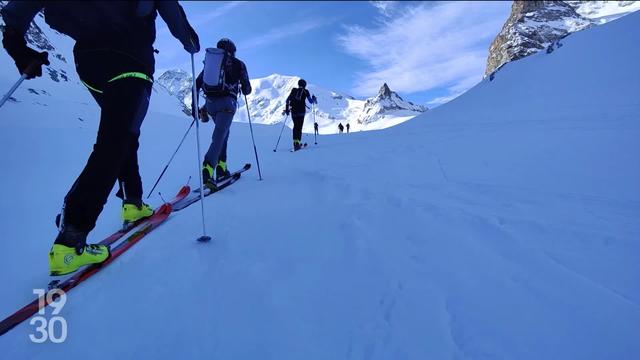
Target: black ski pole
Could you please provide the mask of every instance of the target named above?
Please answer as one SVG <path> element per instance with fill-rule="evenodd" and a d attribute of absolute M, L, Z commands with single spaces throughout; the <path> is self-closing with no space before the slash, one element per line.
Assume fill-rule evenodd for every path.
<path fill-rule="evenodd" d="M 204 209 L 204 199 L 203 176 L 201 168 L 202 166 L 200 148 L 198 110 L 198 95 L 196 89 L 196 82 L 195 71 L 194 56 L 195 55 L 191 54 L 192 80 L 192 104 L 194 121 L 196 125 L 197 151 L 197 155 L 200 191 L 201 216 L 202 220 L 202 225 L 203 235 L 196 240 L 203 242 L 211 241 L 211 237 L 206 235 L 206 231 Z"/>
<path fill-rule="evenodd" d="M 195 122 L 195 118 L 185 133 L 177 148 L 162 171 L 152 188 L 147 197 L 147 199 L 150 197 L 156 187 L 163 176 L 170 165 L 175 156 L 181 147 L 187 136 L 193 126 Z"/>
<path fill-rule="evenodd" d="M 277 141 L 276 145 L 273 151 L 276 152 L 285 126 L 289 115 L 287 114 L 283 123 L 280 134 Z"/>
<path fill-rule="evenodd" d="M 34 60 L 27 68 L 21 76 L 16 82 L 2 98 L 0 101 L 0 107 L 2 107 L 11 96 L 18 88 L 21 84 L 33 70 L 35 67 L 43 65 L 49 65 L 48 58 L 48 53 L 44 52 L 45 56 L 44 60 Z"/>
<path fill-rule="evenodd" d="M 259 174 L 259 179 L 262 180 L 261 171 L 258 156 L 257 150 L 253 133 L 252 126 L 251 118 L 249 109 L 248 104 L 247 96 L 245 95 L 244 95 L 247 114 L 250 126 L 250 130 L 251 134 L 256 161 Z"/>
<path fill-rule="evenodd" d="M 317 141 L 318 125 L 316 121 L 316 107 L 314 103 L 313 105 L 313 109 L 314 127 L 314 141 L 315 145 L 317 145 Z"/>
<path fill-rule="evenodd" d="M 11 96 L 17 89 L 20 85 L 26 78 L 28 76 L 26 72 L 25 72 L 3 97 L 0 101 L 0 106 L 1 108 L 4 104 Z"/>

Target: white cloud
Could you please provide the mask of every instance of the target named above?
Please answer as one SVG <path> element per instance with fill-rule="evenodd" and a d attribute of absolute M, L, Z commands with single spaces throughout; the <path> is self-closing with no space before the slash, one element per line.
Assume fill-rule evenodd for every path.
<path fill-rule="evenodd" d="M 393 9 L 399 4 L 395 1 L 370 1 L 371 5 L 375 7 L 382 15 L 389 17 L 393 14 L 392 13 Z"/>
<path fill-rule="evenodd" d="M 242 47 L 246 49 L 254 48 L 268 45 L 280 40 L 288 37 L 302 34 L 328 24 L 333 21 L 324 20 L 319 18 L 314 20 L 307 20 L 291 23 L 280 27 L 274 28 L 260 35 L 248 39 L 242 42 Z"/>
<path fill-rule="evenodd" d="M 194 16 L 194 14 L 187 14 L 188 21 L 194 29 L 198 32 L 200 26 L 205 25 L 215 19 L 226 14 L 238 6 L 247 2 L 245 1 L 234 1 L 223 3 L 222 2 L 215 4 L 223 4 L 219 6 L 215 6 L 212 10 Z M 162 21 L 158 22 L 157 20 L 157 25 L 158 29 L 157 32 L 158 36 L 162 36 L 169 35 L 170 32 L 166 24 Z"/>
<path fill-rule="evenodd" d="M 358 95 L 367 95 L 376 91 L 383 82 L 387 82 L 391 88 L 399 92 L 412 93 L 445 87 L 450 91 L 446 98 L 463 92 L 481 80 L 485 65 L 490 43 L 497 33 L 508 15 L 510 4 L 503 2 L 462 2 L 455 1 L 435 4 L 429 3 L 407 6 L 400 10 L 393 11 L 395 15 L 372 28 L 349 26 L 345 28 L 345 33 L 339 37 L 339 41 L 345 51 L 365 61 L 370 69 L 359 73 L 354 92 Z"/>
<path fill-rule="evenodd" d="M 233 2 L 228 2 L 222 3 L 222 2 L 215 4 L 223 4 L 216 8 L 204 14 L 197 16 L 194 20 L 192 24 L 195 27 L 206 24 L 215 19 L 226 14 L 238 6 L 243 4 L 248 1 L 231 1 Z"/>

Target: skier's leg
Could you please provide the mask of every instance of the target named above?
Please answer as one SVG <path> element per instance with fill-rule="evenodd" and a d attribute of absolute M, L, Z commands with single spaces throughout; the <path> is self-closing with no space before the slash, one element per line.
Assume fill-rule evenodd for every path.
<path fill-rule="evenodd" d="M 229 98 L 219 98 L 212 101 L 207 100 L 207 110 L 214 120 L 215 126 L 212 136 L 212 142 L 204 158 L 203 170 L 203 174 L 205 181 L 213 177 L 214 168 L 218 163 L 223 147 L 224 147 L 226 157 L 226 140 L 227 142 L 230 127 L 235 111 L 235 102 Z"/>
<path fill-rule="evenodd" d="M 222 146 L 218 160 L 226 163 L 227 161 L 227 145 L 230 132 L 230 128 L 229 131 L 227 133 L 226 137 L 223 142 L 223 146 Z"/>
<path fill-rule="evenodd" d="M 223 142 L 223 144 L 218 157 L 218 161 L 216 167 L 216 181 L 224 178 L 228 176 L 229 172 L 227 166 L 227 146 L 230 130 L 229 130 L 226 137 Z"/>
<path fill-rule="evenodd" d="M 294 124 L 293 133 L 293 137 L 294 149 L 298 149 L 300 147 L 301 143 L 302 134 L 302 130 L 304 119 L 304 115 L 300 116 L 292 116 L 292 119 Z"/>
<path fill-rule="evenodd" d="M 147 110 L 151 86 L 151 81 L 134 77 L 129 77 L 111 82 L 107 82 L 102 90 L 102 109 L 97 139 L 86 165 L 82 172 L 65 198 L 65 224 L 69 224 L 80 231 L 88 232 L 92 230 L 99 215 L 127 157 L 131 152 L 132 147 L 137 149 L 137 144 L 133 145 L 133 139 L 137 139 L 142 121 Z M 102 72 L 101 64 L 89 64 L 90 70 L 85 69 L 85 72 Z"/>
<path fill-rule="evenodd" d="M 125 224 L 134 222 L 140 219 L 153 215 L 153 209 L 142 201 L 143 192 L 141 179 L 139 171 L 137 152 L 139 145 L 139 134 L 131 134 L 131 137 L 126 156 L 118 174 L 118 180 L 119 190 L 116 196 L 120 197 L 123 201 L 121 216 Z"/>
<path fill-rule="evenodd" d="M 127 154 L 118 175 L 118 180 L 119 190 L 116 195 L 118 197 L 124 200 L 135 200 L 142 199 L 143 192 L 141 179 L 139 171 L 137 152 L 139 145 L 138 136 L 132 135 L 128 148 Z"/>

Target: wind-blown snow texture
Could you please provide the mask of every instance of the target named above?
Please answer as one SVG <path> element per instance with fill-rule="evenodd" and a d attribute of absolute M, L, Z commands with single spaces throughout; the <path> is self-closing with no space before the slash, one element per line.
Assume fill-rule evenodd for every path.
<path fill-rule="evenodd" d="M 253 169 L 235 185 L 206 200 L 207 223 L 215 240 L 205 245 L 195 242 L 200 230 L 198 205 L 177 213 L 120 259 L 71 293 L 61 314 L 69 323 L 69 336 L 65 344 L 32 344 L 27 336 L 35 330 L 26 322 L 0 338 L 0 351 L 6 359 L 108 358 L 333 359 L 640 359 L 640 243 L 640 160 L 640 72 L 636 71 L 640 58 L 640 14 L 635 14 L 567 37 L 563 46 L 550 54 L 540 53 L 504 66 L 491 82 L 486 80 L 453 101 L 405 123 L 383 131 L 319 137 L 319 145 L 297 153 L 271 152 L 280 127 L 254 125 L 264 178 L 261 183 Z M 78 103 L 78 98 L 54 93 L 45 107 L 26 100 L 0 109 L 0 141 L 6 154 L 1 158 L 3 199 L 0 205 L 3 250 L 0 254 L 0 318 L 32 299 L 31 289 L 47 285 L 46 253 L 56 232 L 52 220 L 69 185 L 83 166 L 95 135 L 97 107 Z M 147 189 L 164 166 L 189 121 L 166 111 L 169 94 L 157 92 L 144 125 L 140 153 L 142 175 Z M 189 137 L 159 187 L 166 198 L 197 171 L 194 136 Z M 229 163 L 232 168 L 254 159 L 247 125 L 232 125 Z M 118 226 L 118 200 L 112 196 L 90 240 L 96 240 Z M 211 133 L 210 124 L 201 127 L 204 143 Z M 24 86 L 45 86 L 49 80 L 37 80 Z M 18 98 L 31 96 L 22 88 Z M 4 74 L 0 86 L 9 87 Z"/>

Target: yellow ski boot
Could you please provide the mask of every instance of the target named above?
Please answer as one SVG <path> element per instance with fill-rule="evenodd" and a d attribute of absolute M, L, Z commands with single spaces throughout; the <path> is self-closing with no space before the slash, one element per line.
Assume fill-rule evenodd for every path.
<path fill-rule="evenodd" d="M 217 189 L 214 178 L 214 168 L 209 163 L 205 162 L 203 165 L 202 173 L 203 177 L 203 186 L 207 188 L 212 192 L 215 192 Z"/>
<path fill-rule="evenodd" d="M 57 238 L 49 253 L 49 267 L 51 276 L 56 276 L 68 274 L 74 272 L 84 265 L 101 263 L 108 259 L 110 255 L 109 249 L 106 245 L 93 244 L 86 244 L 86 237 L 88 233 L 74 229 L 73 227 L 67 225 L 64 230 L 59 233 Z M 64 244 L 79 244 L 75 246 L 68 246 Z"/>
<path fill-rule="evenodd" d="M 154 213 L 153 209 L 147 204 L 146 204 L 141 201 L 125 201 L 123 204 L 122 211 L 121 215 L 124 222 L 124 227 L 139 220 L 150 216 Z"/>

